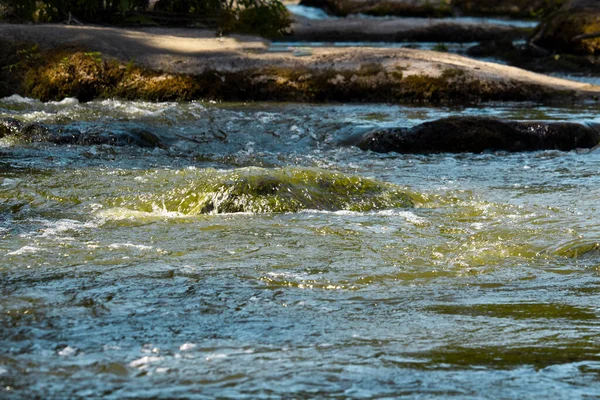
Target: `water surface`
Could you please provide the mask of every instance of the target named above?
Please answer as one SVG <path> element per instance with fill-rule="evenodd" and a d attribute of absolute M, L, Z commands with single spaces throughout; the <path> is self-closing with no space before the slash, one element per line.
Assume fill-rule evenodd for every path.
<path fill-rule="evenodd" d="M 96 146 L 58 146 L 4 137 L 0 143 L 0 293 L 0 385 L 2 398 L 267 398 L 272 397 L 379 398 L 595 398 L 600 396 L 600 336 L 598 332 L 600 282 L 599 153 L 590 151 L 421 155 L 376 154 L 338 145 L 340 140 L 378 127 L 409 126 L 448 115 L 484 115 L 523 120 L 598 120 L 594 105 L 558 108 L 504 104 L 467 108 L 445 108 L 366 105 L 151 103 L 110 100 L 80 104 L 73 99 L 47 104 L 15 96 L 0 101 L 0 115 L 71 131 L 146 129 L 168 141 L 168 148 Z M 241 174 L 250 167 L 290 174 L 301 168 L 384 182 L 410 195 L 415 207 L 379 205 L 368 211 L 306 209 L 296 212 L 201 213 L 168 205 L 204 188 L 203 183 L 214 175 Z M 360 193 L 359 188 L 349 184 L 348 193 Z"/>

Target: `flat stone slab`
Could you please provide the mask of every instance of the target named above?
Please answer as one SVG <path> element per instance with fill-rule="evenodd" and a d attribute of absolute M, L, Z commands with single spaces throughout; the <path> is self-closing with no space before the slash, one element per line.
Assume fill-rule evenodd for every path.
<path fill-rule="evenodd" d="M 514 26 L 448 19 L 422 18 L 347 18 L 320 20 L 312 20 L 296 17 L 289 36 L 285 36 L 287 40 L 308 41 L 347 41 L 398 42 L 411 41 L 434 42 L 475 42 L 495 40 L 508 40 L 525 39 L 528 35 L 528 30 Z"/>
<path fill-rule="evenodd" d="M 103 59 L 114 59 L 124 64 L 133 63 L 154 73 L 153 80 L 159 75 L 174 74 L 194 78 L 199 87 L 189 91 L 189 97 L 204 96 L 225 100 L 347 101 L 394 101 L 459 103 L 485 101 L 575 101 L 597 99 L 600 95 L 599 86 L 547 76 L 504 65 L 479 61 L 448 53 L 402 48 L 313 48 L 301 53 L 268 52 L 268 41 L 246 36 L 235 36 L 224 38 L 210 37 L 212 32 L 187 29 L 140 29 L 136 30 L 86 26 L 78 27 L 59 25 L 16 25 L 0 24 L 0 40 L 37 43 L 44 50 L 68 48 L 72 51 L 100 52 Z"/>

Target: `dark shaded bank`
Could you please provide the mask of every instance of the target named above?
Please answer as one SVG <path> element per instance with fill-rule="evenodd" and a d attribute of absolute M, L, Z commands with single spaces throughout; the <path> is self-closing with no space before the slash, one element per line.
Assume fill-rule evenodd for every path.
<path fill-rule="evenodd" d="M 531 40 L 532 43 L 551 52 L 560 53 L 574 54 L 582 56 L 596 56 L 600 55 L 600 2 L 596 0 L 571 0 L 556 12 L 551 15 L 542 22 L 536 30 Z"/>
<path fill-rule="evenodd" d="M 424 17 L 444 17 L 456 15 L 487 16 L 506 16 L 520 18 L 531 18 L 550 13 L 562 5 L 565 0 L 380 0 L 376 1 L 370 0 L 301 0 L 300 4 L 315 7 L 321 8 L 333 15 L 344 16 L 358 13 L 377 16 L 388 15 Z"/>
<path fill-rule="evenodd" d="M 388 152 L 409 153 L 433 153 L 450 152 L 454 153 L 469 152 L 477 153 L 492 150 L 500 150 L 513 152 L 543 150 L 559 150 L 566 151 L 582 148 L 591 148 L 600 144 L 600 124 L 588 123 L 584 124 L 567 122 L 532 122 L 504 121 L 490 118 L 474 117 L 451 117 L 421 124 L 409 129 L 396 128 L 372 131 L 359 138 L 354 144 L 361 149 L 384 153 Z"/>

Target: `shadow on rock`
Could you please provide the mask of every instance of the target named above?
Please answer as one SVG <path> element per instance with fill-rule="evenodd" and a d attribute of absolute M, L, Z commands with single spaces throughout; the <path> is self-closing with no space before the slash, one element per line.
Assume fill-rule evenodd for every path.
<path fill-rule="evenodd" d="M 500 150 L 512 152 L 544 150 L 559 150 L 566 151 L 582 148 L 591 148 L 600 144 L 600 124 L 584 124 L 568 122 L 531 122 L 505 121 L 491 118 L 471 117 L 450 117 L 418 125 L 410 129 L 396 128 L 372 131 L 359 138 L 354 144 L 363 150 L 370 150 L 382 153 L 390 152 L 407 153 L 440 153 L 445 152 L 458 153 L 467 152 L 478 153 L 486 151 Z"/>

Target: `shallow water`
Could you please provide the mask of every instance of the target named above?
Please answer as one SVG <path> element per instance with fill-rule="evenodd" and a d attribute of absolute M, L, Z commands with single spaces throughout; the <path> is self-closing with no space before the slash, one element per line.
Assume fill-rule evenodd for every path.
<path fill-rule="evenodd" d="M 165 139 L 170 147 L 153 149 L 105 146 L 57 146 L 5 138 L 0 141 L 0 277 L 0 338 L 0 398 L 263 398 L 272 397 L 381 398 L 595 398 L 600 396 L 600 338 L 598 327 L 600 285 L 599 152 L 559 152 L 411 155 L 369 153 L 338 145 L 342 139 L 377 127 L 408 126 L 449 115 L 487 115 L 513 119 L 598 121 L 596 106 L 553 108 L 524 105 L 499 104 L 478 108 L 442 108 L 369 105 L 154 103 L 116 101 L 43 103 L 15 96 L 0 101 L 0 116 L 40 122 L 53 129 L 118 131 L 142 127 Z M 281 176 L 301 169 L 381 181 L 410 195 L 415 207 L 380 204 L 368 211 L 354 211 L 342 204 L 337 210 L 305 209 L 291 213 L 256 212 L 221 213 L 169 206 L 193 192 L 206 192 L 205 183 L 216 176 L 244 173 L 250 166 L 252 173 Z M 347 194 L 359 197 L 361 189 L 348 183 Z"/>
<path fill-rule="evenodd" d="M 502 18 L 476 17 L 452 17 L 448 18 L 425 18 L 432 21 L 437 21 L 452 22 L 470 24 L 485 24 L 509 26 L 524 28 L 534 28 L 538 25 L 538 21 L 532 20 L 525 20 Z M 319 8 L 306 6 L 295 4 L 287 4 L 286 6 L 289 12 L 310 20 L 319 20 L 340 19 L 340 17 L 332 16 L 328 14 L 323 10 Z M 352 14 L 345 18 L 354 19 L 373 19 L 377 20 L 392 19 L 396 19 L 399 17 L 391 16 L 373 16 L 361 14 Z"/>

